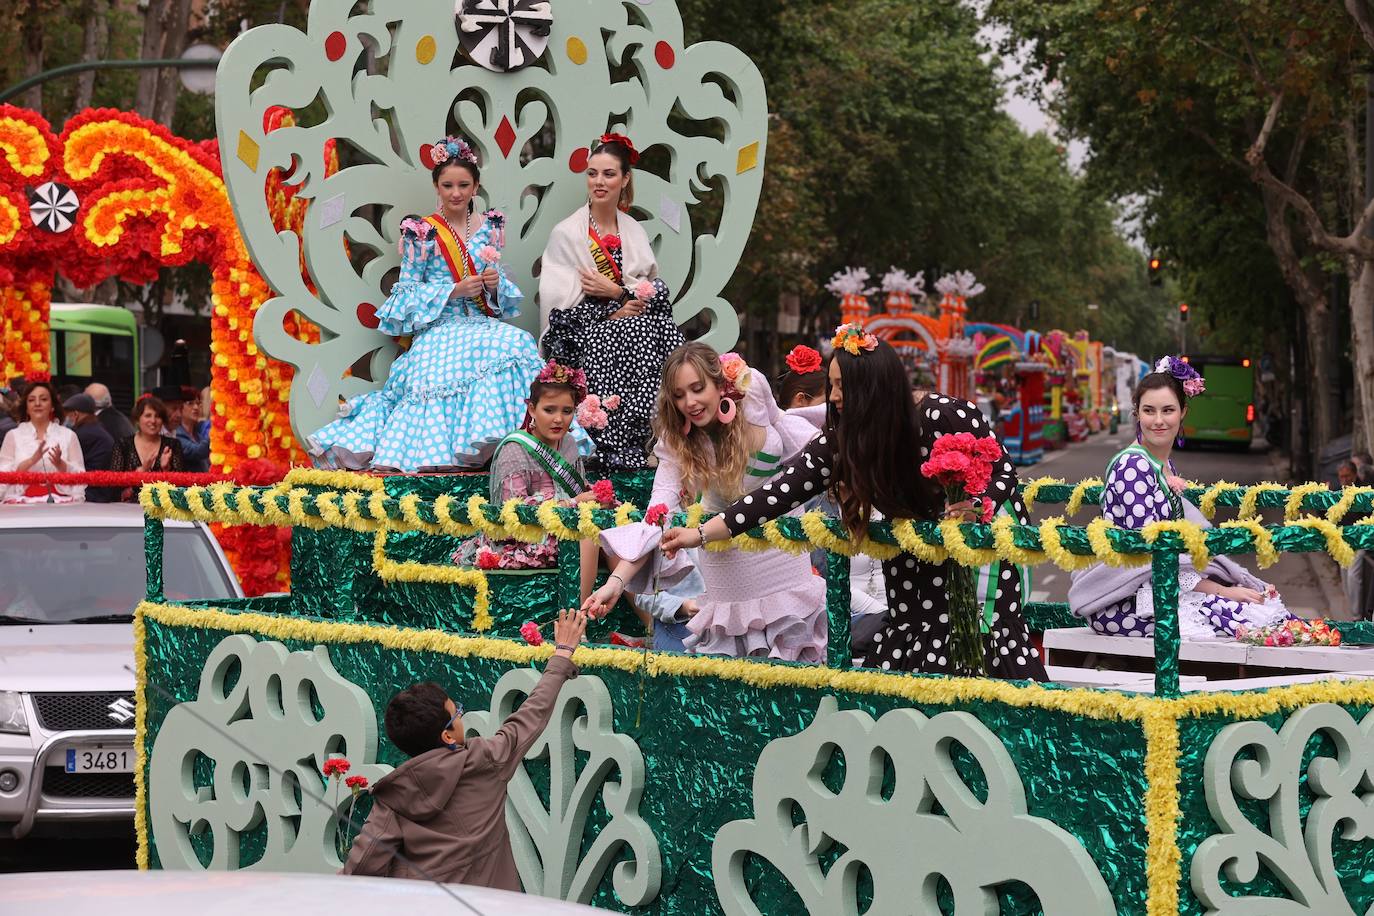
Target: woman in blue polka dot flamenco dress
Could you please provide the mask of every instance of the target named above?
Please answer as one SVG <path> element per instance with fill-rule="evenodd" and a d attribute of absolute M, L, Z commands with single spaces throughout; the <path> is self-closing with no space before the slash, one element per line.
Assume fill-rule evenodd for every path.
<path fill-rule="evenodd" d="M 309 437 L 309 447 L 318 464 L 353 469 L 409 471 L 481 466 L 506 434 L 521 425 L 529 386 L 544 364 L 532 335 L 502 320 L 518 315 L 522 294 L 500 266 L 504 218 L 497 210 L 474 215 L 480 172 L 473 149 L 461 138 L 446 137 L 432 146 L 433 178 L 440 208 L 427 218 L 407 217 L 401 224 L 401 274 L 378 315 L 380 332 L 394 336 L 413 335 L 411 348 L 396 359 L 383 388 L 352 399 L 341 408 L 341 416 Z"/>

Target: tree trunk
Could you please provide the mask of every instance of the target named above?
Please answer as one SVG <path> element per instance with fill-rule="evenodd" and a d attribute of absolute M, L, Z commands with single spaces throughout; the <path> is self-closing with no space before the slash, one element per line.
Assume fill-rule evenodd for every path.
<path fill-rule="evenodd" d="M 161 56 L 165 23 L 173 0 L 149 0 L 148 5 L 143 17 L 143 31 L 140 52 L 140 59 L 146 60 L 157 59 Z M 149 69 L 139 71 L 138 81 L 134 101 L 134 110 L 141 116 L 151 118 L 156 100 L 160 71 Z"/>
<path fill-rule="evenodd" d="M 1337 420 L 1331 396 L 1332 362 L 1334 358 L 1330 336 L 1331 312 L 1328 298 L 1322 284 L 1313 281 L 1295 248 L 1287 203 L 1270 189 L 1261 187 L 1266 213 L 1266 234 L 1283 278 L 1301 307 L 1306 340 L 1306 359 L 1311 385 L 1307 392 L 1307 445 L 1314 462 L 1321 449 L 1337 432 Z"/>
<path fill-rule="evenodd" d="M 178 58 L 185 51 L 191 10 L 191 0 L 174 0 L 169 4 L 168 17 L 164 26 L 162 47 L 160 56 L 165 59 Z M 159 70 L 155 104 L 152 116 L 154 120 L 170 128 L 176 111 L 178 97 L 181 90 L 180 71 L 173 69 Z"/>
<path fill-rule="evenodd" d="M 80 11 L 83 23 L 82 61 L 95 61 L 102 57 L 108 45 L 109 26 L 108 17 L 111 11 L 111 0 L 85 0 Z M 96 72 L 92 70 L 77 75 L 71 114 L 75 114 L 91 106 Z"/>
<path fill-rule="evenodd" d="M 22 76 L 26 79 L 42 72 L 44 68 L 44 11 L 39 0 L 30 0 L 20 8 L 20 17 L 23 24 L 22 31 L 23 59 Z M 16 101 L 18 104 L 43 114 L 43 86 L 39 84 L 25 91 Z"/>
<path fill-rule="evenodd" d="M 1354 381 L 1358 414 L 1355 430 L 1359 440 L 1352 434 L 1352 452 L 1372 450 L 1371 433 L 1374 429 L 1374 262 L 1364 261 L 1358 277 L 1352 285 L 1350 295 L 1351 320 L 1354 356 Z"/>

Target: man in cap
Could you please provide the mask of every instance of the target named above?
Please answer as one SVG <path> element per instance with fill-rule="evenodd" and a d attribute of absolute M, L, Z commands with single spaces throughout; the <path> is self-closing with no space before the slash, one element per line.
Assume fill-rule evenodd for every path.
<path fill-rule="evenodd" d="M 66 423 L 75 433 L 82 450 L 85 469 L 89 471 L 105 471 L 109 469 L 114 441 L 97 417 L 98 408 L 93 398 L 86 393 L 77 393 L 62 403 Z M 112 488 L 87 487 L 86 500 L 90 502 L 114 502 L 119 494 Z"/>

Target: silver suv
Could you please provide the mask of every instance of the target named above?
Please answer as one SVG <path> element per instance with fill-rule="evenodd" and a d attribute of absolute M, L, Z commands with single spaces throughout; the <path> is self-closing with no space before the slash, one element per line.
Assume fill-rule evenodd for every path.
<path fill-rule="evenodd" d="M 132 504 L 0 505 L 0 830 L 20 839 L 36 828 L 60 828 L 61 822 L 81 821 L 95 827 L 127 825 L 134 813 L 134 696 L 132 610 L 146 592 L 142 509 Z M 166 596 L 173 600 L 242 597 L 241 589 L 214 537 L 203 524 L 168 522 L 165 530 L 164 567 Z"/>

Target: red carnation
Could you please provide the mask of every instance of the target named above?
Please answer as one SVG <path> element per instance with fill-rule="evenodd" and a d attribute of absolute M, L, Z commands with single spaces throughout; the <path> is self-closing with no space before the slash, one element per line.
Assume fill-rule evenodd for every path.
<path fill-rule="evenodd" d="M 663 520 L 669 513 L 668 507 L 664 504 L 659 503 L 650 507 L 645 516 L 645 523 L 652 525 L 660 525 Z"/>
<path fill-rule="evenodd" d="M 526 621 L 520 628 L 520 634 L 529 645 L 534 646 L 542 645 L 544 641 L 538 625 L 531 621 Z"/>
<path fill-rule="evenodd" d="M 806 345 L 797 345 L 785 356 L 785 362 L 790 369 L 799 375 L 817 371 L 822 367 L 822 357 L 818 351 Z"/>
<path fill-rule="evenodd" d="M 603 236 L 602 240 L 605 248 L 609 250 L 615 250 L 621 248 L 622 244 L 620 237 L 614 234 Z"/>
<path fill-rule="evenodd" d="M 484 570 L 493 570 L 499 568 L 500 562 L 500 558 L 491 550 L 484 548 L 477 554 L 477 568 Z"/>
<path fill-rule="evenodd" d="M 336 757 L 325 761 L 322 768 L 323 775 L 327 778 L 335 776 L 342 776 L 347 773 L 351 766 L 349 762 L 346 758 Z"/>
<path fill-rule="evenodd" d="M 613 484 L 608 479 L 602 479 L 597 481 L 592 487 L 592 492 L 597 502 L 604 506 L 614 506 L 616 499 Z"/>
<path fill-rule="evenodd" d="M 369 784 L 367 777 L 360 775 L 349 776 L 345 780 L 345 784 L 348 788 L 358 790 L 367 788 Z"/>

